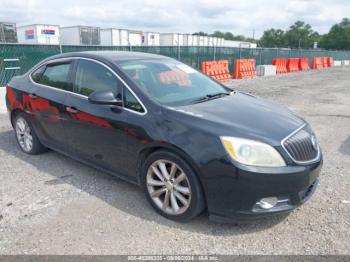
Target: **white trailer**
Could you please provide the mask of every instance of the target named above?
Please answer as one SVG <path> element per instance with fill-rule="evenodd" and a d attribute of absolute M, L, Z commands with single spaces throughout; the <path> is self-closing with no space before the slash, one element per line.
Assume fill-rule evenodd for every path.
<path fill-rule="evenodd" d="M 123 46 L 129 46 L 129 35 L 128 30 L 124 29 L 120 29 L 120 45 Z"/>
<path fill-rule="evenodd" d="M 64 45 L 100 45 L 100 28 L 98 27 L 82 26 L 74 26 L 70 27 L 62 27 L 60 28 L 61 38 L 61 44 Z"/>
<path fill-rule="evenodd" d="M 213 46 L 217 46 L 217 38 L 215 37 L 208 37 L 208 46 L 213 47 Z"/>
<path fill-rule="evenodd" d="M 142 31 L 140 31 L 128 30 L 128 41 L 130 46 L 141 46 L 142 44 Z"/>
<path fill-rule="evenodd" d="M 197 35 L 192 35 L 193 39 L 193 46 L 198 46 L 199 44 L 199 36 Z"/>
<path fill-rule="evenodd" d="M 36 24 L 32 24 L 34 25 L 29 25 L 17 27 L 17 33 L 18 43 L 21 44 L 34 44 L 55 45 L 59 45 L 60 41 L 60 28 L 58 25 Z"/>
<path fill-rule="evenodd" d="M 160 44 L 160 34 L 155 32 L 143 32 L 142 35 L 142 45 L 145 46 L 159 46 Z"/>
<path fill-rule="evenodd" d="M 231 47 L 248 48 L 256 48 L 257 46 L 257 44 L 255 43 L 253 43 L 241 41 L 224 40 L 224 46 L 227 47 Z"/>
<path fill-rule="evenodd" d="M 118 29 L 113 28 L 109 28 L 107 29 L 101 29 L 100 31 L 101 45 L 106 46 L 120 46 L 121 44 L 120 34 L 120 30 Z"/>
<path fill-rule="evenodd" d="M 184 39 L 183 34 L 173 33 L 161 33 L 160 36 L 160 45 L 163 46 L 183 46 L 184 44 Z"/>
<path fill-rule="evenodd" d="M 101 29 L 100 31 L 101 41 L 101 45 L 106 46 L 129 46 L 129 31 L 126 29 L 106 28 L 108 29 Z"/>
<path fill-rule="evenodd" d="M 204 36 L 198 36 L 198 46 L 204 46 L 205 40 L 204 41 Z"/>
<path fill-rule="evenodd" d="M 0 43 L 16 43 L 18 42 L 17 37 L 16 24 L 14 23 L 0 22 Z"/>
<path fill-rule="evenodd" d="M 218 38 L 218 45 L 219 47 L 223 47 L 224 45 L 225 39 L 223 38 Z"/>
<path fill-rule="evenodd" d="M 204 39 L 203 42 L 203 46 L 209 46 L 209 37 L 208 36 L 204 36 L 203 39 Z"/>
<path fill-rule="evenodd" d="M 197 45 L 195 43 L 195 37 L 197 36 L 189 34 L 184 34 L 183 37 L 183 42 L 184 46 L 193 46 Z"/>

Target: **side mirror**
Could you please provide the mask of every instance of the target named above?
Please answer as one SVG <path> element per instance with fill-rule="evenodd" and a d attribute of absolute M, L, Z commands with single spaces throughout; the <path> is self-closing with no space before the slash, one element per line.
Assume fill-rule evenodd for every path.
<path fill-rule="evenodd" d="M 116 97 L 112 91 L 95 91 L 89 95 L 88 100 L 91 104 L 107 105 L 122 106 L 123 104 L 123 103 L 122 99 Z"/>

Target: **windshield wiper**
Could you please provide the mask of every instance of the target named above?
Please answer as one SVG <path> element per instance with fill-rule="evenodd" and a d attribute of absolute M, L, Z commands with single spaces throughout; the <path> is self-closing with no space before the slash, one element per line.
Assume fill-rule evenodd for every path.
<path fill-rule="evenodd" d="M 207 94 L 204 96 L 199 98 L 192 101 L 192 103 L 199 103 L 211 100 L 217 98 L 224 96 L 230 95 L 230 93 L 224 92 L 218 92 L 220 93 L 211 94 Z"/>

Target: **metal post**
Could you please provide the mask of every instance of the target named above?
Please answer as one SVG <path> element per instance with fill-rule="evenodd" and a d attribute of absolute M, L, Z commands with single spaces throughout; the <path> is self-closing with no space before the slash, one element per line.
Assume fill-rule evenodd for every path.
<path fill-rule="evenodd" d="M 214 52 L 214 62 L 216 59 L 216 46 L 213 42 Z"/>
<path fill-rule="evenodd" d="M 59 39 L 59 48 L 60 54 L 64 53 L 62 51 L 62 47 L 61 38 L 60 35 L 58 41 Z"/>
<path fill-rule="evenodd" d="M 179 34 L 177 34 L 177 38 L 178 37 L 176 41 L 177 41 L 178 51 L 178 55 L 177 53 L 178 59 L 179 61 L 180 59 L 180 45 L 179 38 Z"/>

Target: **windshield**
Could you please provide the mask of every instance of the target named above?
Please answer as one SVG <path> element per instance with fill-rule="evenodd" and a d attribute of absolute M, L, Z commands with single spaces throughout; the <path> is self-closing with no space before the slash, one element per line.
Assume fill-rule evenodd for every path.
<path fill-rule="evenodd" d="M 123 61 L 117 63 L 123 71 L 133 79 L 144 92 L 147 95 L 153 100 L 166 105 L 184 105 L 197 102 L 202 102 L 214 97 L 219 97 L 218 94 L 228 94 L 231 90 L 214 81 L 210 78 L 200 73 L 194 69 L 186 65 L 175 60 L 145 60 Z"/>

